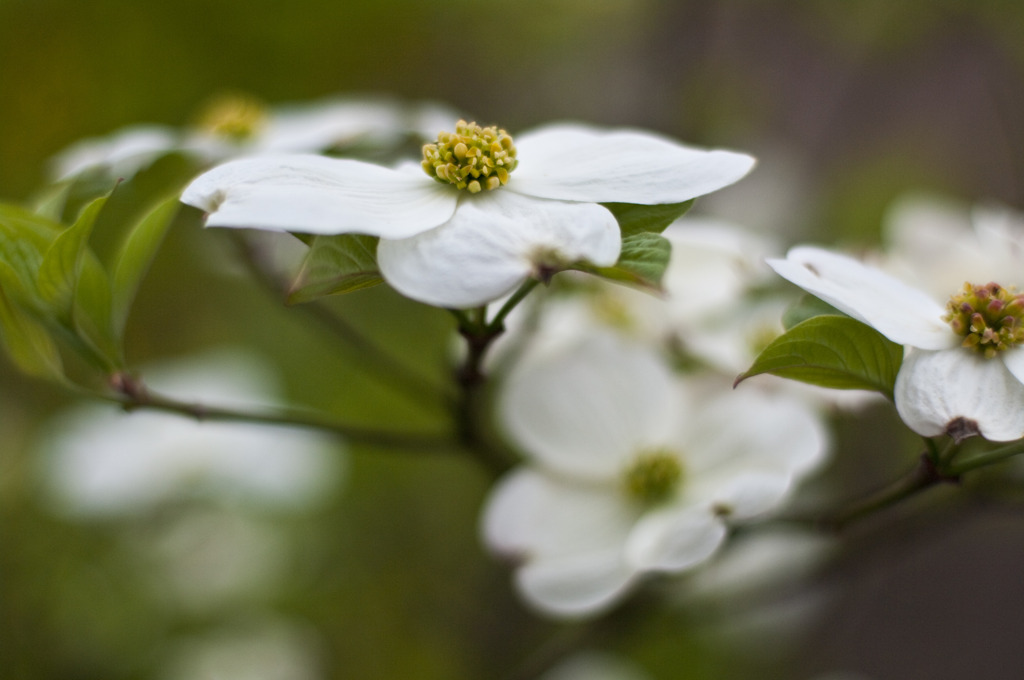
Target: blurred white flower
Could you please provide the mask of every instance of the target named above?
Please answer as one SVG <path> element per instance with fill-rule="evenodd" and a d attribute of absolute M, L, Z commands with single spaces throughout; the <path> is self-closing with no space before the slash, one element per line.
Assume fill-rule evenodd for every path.
<path fill-rule="evenodd" d="M 311 153 L 352 148 L 390 149 L 399 144 L 409 135 L 418 140 L 432 139 L 446 122 L 457 114 L 438 103 L 406 103 L 383 97 L 338 97 L 306 103 L 268 107 L 248 97 L 233 95 L 216 99 L 207 108 L 196 125 L 179 129 L 167 126 L 141 125 L 131 126 L 102 137 L 92 137 L 78 141 L 57 154 L 50 160 L 50 175 L 55 180 L 66 180 L 87 172 L 100 171 L 112 177 L 130 177 L 163 155 L 173 152 L 183 153 L 206 165 L 238 157 L 271 153 Z"/>
<path fill-rule="evenodd" d="M 563 661 L 542 676 L 540 680 L 647 680 L 650 676 L 635 665 L 619 657 L 606 653 L 594 651 L 586 651 L 575 654 Z"/>
<path fill-rule="evenodd" d="M 985 283 L 992 281 L 1014 282 L 1021 278 L 1020 268 L 1024 258 L 1024 215 L 1004 207 L 993 205 L 971 206 L 951 199 L 925 195 L 908 195 L 893 203 L 887 212 L 883 227 L 885 251 L 877 255 L 875 264 L 896 277 L 941 299 L 958 289 L 966 281 Z"/>
<path fill-rule="evenodd" d="M 317 641 L 311 631 L 287 621 L 275 619 L 262 619 L 234 628 L 226 628 L 179 642 L 164 665 L 164 669 L 159 675 L 160 680 L 319 680 L 324 677 Z"/>
<path fill-rule="evenodd" d="M 993 274 L 1008 274 L 1015 278 L 991 284 L 992 278 L 966 279 L 945 294 L 950 296 L 945 305 L 933 296 L 882 271 L 845 256 L 814 247 L 791 248 L 786 259 L 768 261 L 778 274 L 908 348 L 895 385 L 895 403 L 902 420 L 914 431 L 925 436 L 950 435 L 957 439 L 976 434 L 995 441 L 1015 440 L 1024 436 L 1024 325 L 1024 297 L 1012 286 L 1022 275 L 1019 268 L 1024 262 L 1018 255 L 1022 234 L 1007 230 L 979 232 L 978 239 L 990 237 L 983 250 L 991 253 L 994 265 L 1007 256 L 1018 263 L 1017 268 L 993 267 Z M 974 263 L 965 252 L 965 262 Z M 973 270 L 963 276 L 977 275 Z"/>
<path fill-rule="evenodd" d="M 130 534 L 131 543 L 145 565 L 141 575 L 165 607 L 201 614 L 232 606 L 249 605 L 273 592 L 286 578 L 289 557 L 287 536 L 268 522 L 221 507 L 188 507 L 161 517 L 161 521 L 146 523 L 146 531 Z"/>
<path fill-rule="evenodd" d="M 393 169 L 352 160 L 299 155 L 242 159 L 219 166 L 199 177 L 183 192 L 182 201 L 208 212 L 207 226 L 243 227 L 322 234 L 359 233 L 382 237 L 377 252 L 383 277 L 403 295 L 436 306 L 470 308 L 498 299 L 532 276 L 542 279 L 580 259 L 603 267 L 616 263 L 622 241 L 617 221 L 599 202 L 646 204 L 680 203 L 738 181 L 754 165 L 750 156 L 726 151 L 693 149 L 646 132 L 598 129 L 579 125 L 553 125 L 523 134 L 514 144 L 506 131 L 459 122 L 454 133 L 441 133 L 437 144 L 424 147 L 423 171 L 410 168 Z"/>
<path fill-rule="evenodd" d="M 158 158 L 174 149 L 178 144 L 178 132 L 171 127 L 155 125 L 134 125 L 122 129 L 103 137 L 90 137 L 77 141 L 50 159 L 50 175 L 56 181 L 66 180 L 90 171 L 102 169 L 112 177 L 129 177 Z"/>
<path fill-rule="evenodd" d="M 812 468 L 824 454 L 825 434 L 816 417 L 800 403 L 745 390 L 732 391 L 724 384 L 681 382 L 648 348 L 597 333 L 586 341 L 523 363 L 510 375 L 500 402 L 500 417 L 509 434 L 532 461 L 503 479 L 490 498 L 481 521 L 484 540 L 492 550 L 517 560 L 516 584 L 527 601 L 548 615 L 579 616 L 603 610 L 620 598 L 644 573 L 685 571 L 708 559 L 726 538 L 728 520 L 745 520 L 773 509 L 785 500 L 796 480 Z"/>
<path fill-rule="evenodd" d="M 113 405 L 87 404 L 68 409 L 45 425 L 41 444 L 42 480 L 55 506 L 68 514 L 82 516 L 120 515 L 142 511 L 159 503 L 196 495 L 238 499 L 280 508 L 299 507 L 315 502 L 332 490 L 341 473 L 341 451 L 337 442 L 317 433 L 294 428 L 196 420 L 172 414 L 143 410 L 127 413 Z M 236 407 L 274 404 L 273 382 L 262 365 L 250 357 L 237 353 L 219 352 L 145 371 L 147 383 L 156 391 L 185 400 Z"/>

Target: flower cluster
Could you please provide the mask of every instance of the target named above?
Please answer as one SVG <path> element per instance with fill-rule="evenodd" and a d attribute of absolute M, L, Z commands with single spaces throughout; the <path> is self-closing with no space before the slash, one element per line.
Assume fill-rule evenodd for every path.
<path fill-rule="evenodd" d="M 184 192 L 182 200 L 207 212 L 207 226 L 246 227 L 313 234 L 364 234 L 381 238 L 376 252 L 383 279 L 404 295 L 437 307 L 474 308 L 504 296 L 530 277 L 544 278 L 579 261 L 599 266 L 612 266 L 619 257 L 622 238 L 617 220 L 602 203 L 617 202 L 648 205 L 681 203 L 731 184 L 751 170 L 753 158 L 729 151 L 693 149 L 651 134 L 627 130 L 603 130 L 581 125 L 554 125 L 516 136 L 515 144 L 504 131 L 459 123 L 456 133 L 441 133 L 438 144 L 426 145 L 424 164 L 432 168 L 430 176 L 404 167 L 391 168 L 353 160 L 308 156 L 259 156 L 230 162 L 201 175 Z M 474 194 L 473 186 L 496 189 Z"/>
<path fill-rule="evenodd" d="M 440 133 L 420 134 L 431 113 L 414 107 L 347 101 L 303 112 L 272 109 L 238 97 L 218 102 L 188 133 L 128 135 L 65 166 L 71 177 L 90 164 L 128 171 L 169 150 L 196 155 L 205 167 L 180 194 L 207 226 L 296 234 L 288 242 L 307 253 L 296 286 L 314 264 L 321 282 L 362 276 L 352 288 L 304 288 L 302 301 L 383 281 L 400 295 L 448 311 L 458 324 L 461 353 L 450 414 L 452 432 L 420 439 L 339 424 L 298 410 L 276 418 L 242 404 L 240 420 L 264 423 L 258 434 L 219 423 L 192 424 L 145 412 L 127 419 L 93 411 L 69 421 L 44 445 L 44 479 L 66 514 L 110 516 L 218 494 L 300 505 L 325 491 L 317 482 L 334 476 L 320 441 L 269 427 L 269 423 L 297 422 L 400 448 L 406 441 L 476 454 L 496 476 L 478 521 L 483 544 L 512 565 L 516 589 L 531 608 L 549 617 L 578 618 L 608 613 L 638 588 L 682 572 L 693 574 L 682 601 L 700 600 L 702 585 L 728 579 L 730 533 L 785 508 L 831 448 L 824 416 L 839 401 L 822 397 L 821 387 L 855 387 L 889 396 L 908 427 L 926 437 L 952 436 L 946 449 L 930 441 L 923 478 L 928 483 L 960 474 L 952 462 L 962 439 L 977 434 L 998 442 L 1024 438 L 1024 294 L 1019 292 L 1024 221 L 1006 212 L 976 211 L 972 227 L 903 209 L 889 249 L 871 265 L 816 247 L 794 246 L 783 259 L 772 238 L 708 215 L 689 215 L 690 201 L 744 178 L 755 162 L 743 153 L 695 148 L 648 132 L 561 123 L 518 134 L 451 116 Z M 91 266 L 88 213 L 69 227 L 38 217 L 20 224 L 40 254 L 18 271 L 45 296 L 72 306 L 70 329 L 87 349 L 96 339 L 90 326 L 75 325 L 75 287 Z M 137 280 L 168 221 L 143 222 L 133 229 L 112 272 Z M 148 399 L 144 389 L 107 377 L 115 400 L 131 408 L 155 407 L 202 417 L 204 412 L 172 398 Z M 67 233 L 85 243 L 72 283 L 51 275 L 54 244 L 71 252 Z M 790 305 L 773 271 L 828 303 Z M 382 351 L 373 358 L 411 384 L 419 397 L 426 382 Z M 193 388 L 232 386 L 218 366 L 187 378 Z M 419 159 L 398 158 L 398 138 L 424 140 Z M 738 382 L 769 372 L 816 385 L 787 387 L 778 381 Z M 248 263 L 269 281 L 280 269 L 262 254 Z M 382 153 L 371 163 L 353 149 L 371 140 Z M 372 343 L 346 326 L 340 334 L 366 350 Z M 167 549 L 167 573 L 176 572 L 182 553 Z M 115 338 L 113 378 L 122 377 L 119 338 Z M 839 328 L 865 347 L 843 349 Z M 269 578 L 267 573 L 238 574 L 237 584 Z M 49 360 L 43 353 L 22 358 L 33 368 Z M 234 403 L 237 393 L 221 389 L 212 398 Z M 64 307 L 50 316 L 67 321 Z"/>

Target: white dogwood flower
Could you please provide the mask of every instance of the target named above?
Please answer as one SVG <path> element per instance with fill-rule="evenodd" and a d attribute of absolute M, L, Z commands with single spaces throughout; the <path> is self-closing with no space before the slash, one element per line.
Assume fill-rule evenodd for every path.
<path fill-rule="evenodd" d="M 958 439 L 977 434 L 993 441 L 1011 441 L 1024 436 L 1024 296 L 1008 284 L 971 280 L 946 293 L 951 297 L 945 303 L 881 270 L 846 256 L 813 247 L 792 248 L 785 259 L 768 260 L 777 273 L 908 349 L 896 380 L 894 395 L 896 407 L 903 421 L 914 431 L 925 436 L 948 434 Z M 1002 249 L 995 256 L 1017 251 Z"/>
<path fill-rule="evenodd" d="M 649 133 L 629 130 L 604 130 L 578 125 L 552 125 L 520 136 L 515 143 L 504 130 L 459 121 L 454 133 L 441 132 L 436 143 L 424 146 L 423 170 L 388 168 L 359 161 L 298 155 L 242 159 L 219 166 L 197 178 L 185 191 L 181 201 L 207 211 L 207 226 L 242 227 L 321 234 L 358 233 L 381 237 L 377 252 L 381 271 L 387 282 L 406 296 L 437 306 L 467 308 L 481 305 L 505 295 L 530 276 L 543 278 L 581 259 L 602 267 L 616 263 L 622 241 L 616 218 L 599 203 L 666 204 L 683 202 L 734 183 L 750 170 L 754 159 L 736 152 L 694 149 Z"/>
<path fill-rule="evenodd" d="M 728 520 L 744 520 L 775 508 L 786 498 L 795 480 L 820 460 L 826 438 L 817 418 L 802 404 L 782 398 L 765 399 L 759 392 L 729 390 L 726 385 L 679 381 L 659 357 L 642 345 L 623 342 L 615 336 L 596 334 L 581 343 L 519 365 L 508 380 L 500 404 L 500 416 L 509 434 L 531 461 L 501 481 L 489 500 L 482 519 L 483 539 L 492 550 L 518 561 L 516 584 L 526 600 L 541 611 L 561 617 L 591 614 L 610 606 L 646 573 L 684 571 L 709 559 L 726 537 Z"/>

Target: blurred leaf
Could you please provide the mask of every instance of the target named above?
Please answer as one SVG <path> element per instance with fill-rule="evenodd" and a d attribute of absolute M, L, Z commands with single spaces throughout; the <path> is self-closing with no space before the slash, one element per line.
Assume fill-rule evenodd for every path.
<path fill-rule="evenodd" d="M 692 199 L 683 203 L 654 205 L 643 205 L 623 203 L 604 203 L 603 206 L 612 212 L 619 224 L 624 239 L 637 234 L 645 232 L 661 233 L 673 222 L 687 212 L 692 206 L 694 202 Z"/>
<path fill-rule="evenodd" d="M 0 261 L 8 265 L 11 270 L 10 274 L 21 284 L 16 289 L 12 287 L 6 291 L 10 302 L 17 302 L 42 313 L 47 306 L 39 292 L 37 278 L 45 253 L 53 241 L 63 229 L 61 225 L 16 206 L 8 205 L 0 205 Z"/>
<path fill-rule="evenodd" d="M 766 373 L 824 387 L 840 389 L 863 389 L 877 391 L 892 399 L 895 380 L 902 361 L 903 347 L 889 340 L 872 328 L 849 317 L 833 315 L 823 315 L 811 318 L 796 325 L 774 341 L 756 358 L 752 367 L 738 378 L 736 383 L 756 375 Z"/>
<path fill-rule="evenodd" d="M 324 296 L 345 293 L 376 285 L 383 281 L 378 269 L 376 258 L 377 237 L 353 234 L 315 237 L 303 263 L 302 267 L 288 295 L 288 304 L 308 302 Z"/>
<path fill-rule="evenodd" d="M 72 321 L 77 336 L 92 352 L 94 356 L 85 356 L 98 368 L 106 372 L 123 367 L 123 354 L 120 334 L 115 332 L 112 316 L 112 297 L 110 280 L 108 274 L 93 254 L 89 253 L 82 263 L 74 294 Z"/>
<path fill-rule="evenodd" d="M 88 239 L 94 224 L 108 197 L 101 197 L 91 202 L 83 211 L 75 223 L 60 233 L 45 252 L 38 274 L 38 287 L 44 299 L 53 306 L 57 316 L 61 317 L 70 311 L 82 258 L 88 246 Z"/>
<path fill-rule="evenodd" d="M 800 323 L 814 317 L 824 315 L 847 316 L 829 304 L 812 294 L 805 294 L 785 310 L 782 317 L 782 322 L 784 329 L 788 330 Z"/>
<path fill-rule="evenodd" d="M 60 223 L 74 182 L 64 181 L 49 186 L 42 190 L 35 198 L 32 203 L 35 213 L 46 218 Z"/>
<path fill-rule="evenodd" d="M 62 362 L 56 345 L 46 328 L 13 300 L 30 295 L 24 288 L 18 272 L 5 261 L 0 261 L 0 332 L 10 356 L 16 365 L 25 372 L 31 375 L 59 380 L 63 379 Z"/>
<path fill-rule="evenodd" d="M 619 259 L 616 264 L 610 267 L 596 267 L 583 263 L 574 266 L 574 268 L 614 281 L 660 290 L 663 276 L 671 257 L 671 243 L 659 234 L 648 232 L 640 232 L 623 239 L 622 248 Z"/>
<path fill-rule="evenodd" d="M 114 263 L 112 298 L 110 311 L 112 330 L 118 338 L 122 335 L 131 306 L 143 278 L 154 258 L 180 205 L 176 196 L 161 203 L 133 227 L 126 236 Z"/>

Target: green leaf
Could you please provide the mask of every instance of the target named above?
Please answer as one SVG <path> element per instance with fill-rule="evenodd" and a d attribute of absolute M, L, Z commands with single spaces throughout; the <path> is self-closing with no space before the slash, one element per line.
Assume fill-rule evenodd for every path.
<path fill-rule="evenodd" d="M 112 329 L 118 338 L 123 334 L 129 312 L 143 278 L 154 258 L 180 205 L 179 200 L 175 197 L 161 203 L 133 227 L 125 238 L 115 259 L 113 267 L 113 284 L 111 308 Z"/>
<path fill-rule="evenodd" d="M 824 387 L 840 389 L 861 389 L 877 391 L 892 399 L 895 380 L 902 361 L 904 347 L 887 339 L 871 327 L 846 316 L 823 315 L 813 317 L 794 326 L 767 346 L 756 359 L 752 367 L 737 379 L 736 384 L 755 375 L 766 373 Z"/>
<path fill-rule="evenodd" d="M 88 239 L 98 214 L 105 204 L 108 197 L 104 196 L 93 201 L 84 209 L 75 223 L 60 233 L 45 252 L 38 274 L 38 287 L 45 301 L 51 304 L 58 316 L 63 316 L 70 312 L 75 287 L 81 265 L 82 258 L 88 247 Z"/>
<path fill-rule="evenodd" d="M 671 256 L 671 243 L 659 234 L 648 232 L 641 232 L 623 239 L 622 248 L 619 259 L 616 264 L 610 267 L 595 267 L 586 263 L 578 263 L 572 267 L 613 281 L 659 290 L 661 289 L 661 282 Z"/>
<path fill-rule="evenodd" d="M 806 294 L 785 310 L 782 317 L 782 322 L 784 329 L 788 330 L 800 323 L 815 316 L 828 315 L 846 316 L 828 303 L 811 294 Z"/>
<path fill-rule="evenodd" d="M 35 197 L 32 203 L 34 213 L 57 222 L 61 222 L 73 182 L 66 180 L 46 187 Z"/>
<path fill-rule="evenodd" d="M 120 334 L 116 333 L 112 318 L 112 301 L 111 286 L 108 274 L 96 257 L 89 252 L 81 264 L 79 277 L 76 284 L 72 314 L 72 323 L 77 336 L 91 352 L 92 356 L 86 356 L 97 368 L 108 373 L 123 367 L 124 362 Z"/>
<path fill-rule="evenodd" d="M 0 334 L 11 358 L 18 368 L 31 375 L 63 381 L 62 361 L 55 342 L 44 325 L 35 319 L 14 300 L 29 294 L 23 290 L 23 283 L 19 274 L 7 262 L 0 260 Z"/>
<path fill-rule="evenodd" d="M 8 296 L 12 301 L 26 306 L 41 313 L 48 308 L 38 290 L 37 277 L 45 253 L 53 241 L 63 229 L 61 225 L 18 206 L 0 204 L 0 262 L 6 263 L 11 269 L 9 275 L 14 277 L 20 284 L 16 288 L 8 289 Z"/>
<path fill-rule="evenodd" d="M 325 296 L 350 292 L 379 284 L 383 281 L 376 262 L 377 237 L 352 234 L 318 236 L 314 238 L 300 271 L 288 295 L 288 304 L 308 302 Z"/>
<path fill-rule="evenodd" d="M 641 233 L 648 232 L 660 234 L 673 222 L 687 212 L 694 203 L 692 199 L 683 203 L 654 205 L 645 205 L 622 203 L 604 203 L 603 206 L 612 212 L 618 222 L 624 240 L 630 236 Z"/>

